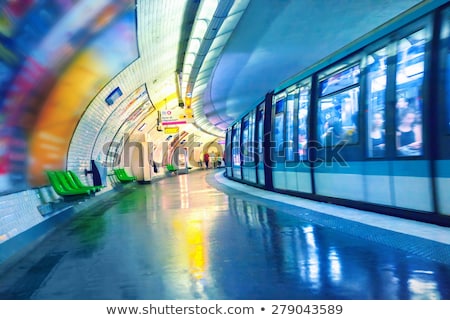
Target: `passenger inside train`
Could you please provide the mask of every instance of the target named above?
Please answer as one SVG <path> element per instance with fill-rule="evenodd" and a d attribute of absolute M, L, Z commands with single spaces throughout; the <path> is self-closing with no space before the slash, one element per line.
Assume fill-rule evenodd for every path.
<path fill-rule="evenodd" d="M 397 146 L 398 154 L 406 156 L 421 155 L 422 144 L 421 131 L 419 125 L 416 125 L 416 113 L 412 108 L 407 108 L 399 111 L 399 125 L 397 129 Z"/>
<path fill-rule="evenodd" d="M 383 157 L 385 153 L 385 137 L 384 122 L 383 113 L 378 112 L 373 115 L 372 128 L 370 134 L 372 149 L 372 157 Z"/>

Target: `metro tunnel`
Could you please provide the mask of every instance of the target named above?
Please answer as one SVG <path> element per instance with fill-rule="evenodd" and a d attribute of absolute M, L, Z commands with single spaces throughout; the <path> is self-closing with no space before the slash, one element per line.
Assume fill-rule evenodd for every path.
<path fill-rule="evenodd" d="M 385 0 L 338 1 L 198 0 L 0 1 L 0 300 L 93 300 L 100 299 L 197 300 L 293 300 L 450 300 L 450 41 L 450 6 L 447 1 Z"/>

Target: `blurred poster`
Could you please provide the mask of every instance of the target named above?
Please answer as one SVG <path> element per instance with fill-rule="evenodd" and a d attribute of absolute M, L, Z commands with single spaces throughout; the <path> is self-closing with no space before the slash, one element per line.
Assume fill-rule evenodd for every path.
<path fill-rule="evenodd" d="M 135 0 L 100 0 L 96 1 L 84 0 L 59 0 L 37 1 L 25 0 L 23 1 L 7 1 L 0 6 L 0 141 L 0 185 L 0 193 L 17 191 L 25 188 L 49 184 L 43 174 L 45 169 L 54 168 L 64 168 L 67 149 L 73 130 L 88 104 L 106 83 L 138 57 L 136 30 Z"/>

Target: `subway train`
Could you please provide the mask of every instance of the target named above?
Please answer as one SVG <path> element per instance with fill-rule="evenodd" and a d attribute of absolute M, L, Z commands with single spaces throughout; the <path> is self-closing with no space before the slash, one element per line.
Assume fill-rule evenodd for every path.
<path fill-rule="evenodd" d="M 226 129 L 225 175 L 230 179 L 272 191 L 445 226 L 450 226 L 450 5 L 439 6 L 430 1 L 419 8 L 399 16 L 309 68 L 298 73 L 256 101 L 251 111 L 244 114 Z"/>

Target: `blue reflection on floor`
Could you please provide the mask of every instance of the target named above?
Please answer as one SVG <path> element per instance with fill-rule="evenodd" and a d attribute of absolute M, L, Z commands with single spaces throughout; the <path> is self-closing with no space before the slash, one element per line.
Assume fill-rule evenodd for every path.
<path fill-rule="evenodd" d="M 205 171 L 163 179 L 150 185 L 137 185 L 134 191 L 107 205 L 83 214 L 39 244 L 37 249 L 0 276 L 0 299 L 276 299 L 450 299 L 450 265 L 436 262 L 408 252 L 304 220 L 292 214 L 292 207 L 264 201 L 225 189 L 217 190 L 208 183 L 213 178 Z M 419 253 L 434 244 L 430 241 L 418 239 L 415 245 Z M 395 239 L 400 239 L 403 235 L 395 234 Z M 337 219 L 345 226 L 346 221 Z"/>

